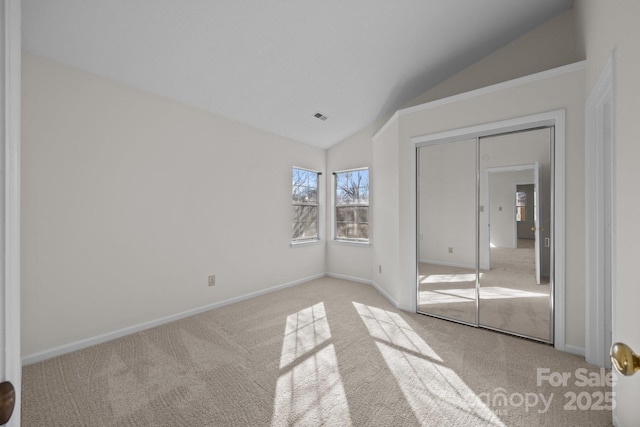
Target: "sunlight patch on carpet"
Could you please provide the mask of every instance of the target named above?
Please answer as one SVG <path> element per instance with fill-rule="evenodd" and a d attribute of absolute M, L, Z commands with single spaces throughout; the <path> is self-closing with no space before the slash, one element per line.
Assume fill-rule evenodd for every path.
<path fill-rule="evenodd" d="M 280 374 L 276 386 L 272 426 L 291 425 L 351 425 L 350 413 L 344 388 L 338 368 L 338 362 L 334 345 L 330 342 L 331 334 L 323 302 L 287 316 L 280 363 Z"/>
<path fill-rule="evenodd" d="M 443 361 L 406 322 L 401 316 L 396 313 L 354 302 L 353 304 L 372 337 L 378 340 L 384 341 L 441 362 Z"/>
<path fill-rule="evenodd" d="M 424 425 L 468 425 L 505 426 L 500 420 L 482 400 L 465 384 L 453 370 L 447 367 L 445 363 L 425 341 L 396 313 L 354 302 L 352 302 L 372 336 L 376 341 L 376 345 L 418 421 Z"/>
<path fill-rule="evenodd" d="M 476 274 L 454 274 L 440 274 L 420 275 L 420 284 L 456 283 L 465 283 L 463 282 L 475 283 L 476 279 Z M 483 273 L 480 273 L 480 278 L 482 278 Z"/>

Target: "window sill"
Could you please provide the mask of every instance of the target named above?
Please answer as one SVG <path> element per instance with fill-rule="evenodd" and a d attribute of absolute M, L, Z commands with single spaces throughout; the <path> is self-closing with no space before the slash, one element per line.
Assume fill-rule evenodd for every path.
<path fill-rule="evenodd" d="M 324 243 L 324 241 L 317 239 L 319 240 L 313 240 L 293 241 L 289 244 L 292 248 L 301 247 L 312 246 L 319 245 Z"/>
<path fill-rule="evenodd" d="M 352 246 L 364 247 L 368 247 L 371 246 L 371 242 L 369 241 L 347 240 L 339 239 L 335 239 L 331 242 L 341 245 Z"/>

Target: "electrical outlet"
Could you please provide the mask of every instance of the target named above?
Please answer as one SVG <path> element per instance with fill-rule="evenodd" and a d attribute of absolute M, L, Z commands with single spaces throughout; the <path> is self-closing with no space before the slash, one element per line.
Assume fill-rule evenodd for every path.
<path fill-rule="evenodd" d="M 215 275 L 211 275 L 209 276 L 208 277 L 208 286 L 215 286 Z"/>
<path fill-rule="evenodd" d="M 453 247 L 449 247 L 448 249 L 448 253 L 452 254 L 453 252 Z"/>

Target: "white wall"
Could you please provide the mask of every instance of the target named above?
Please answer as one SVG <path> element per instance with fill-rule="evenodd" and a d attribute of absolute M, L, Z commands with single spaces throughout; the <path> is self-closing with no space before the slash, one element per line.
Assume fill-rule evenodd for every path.
<path fill-rule="evenodd" d="M 490 211 L 491 234 L 490 237 L 490 242 L 492 246 L 504 248 L 517 248 L 517 242 L 515 200 L 515 193 L 516 185 L 520 183 L 534 183 L 533 170 L 524 170 L 526 171 L 508 172 L 499 172 L 489 174 L 489 206 L 485 206 L 485 212 Z"/>
<path fill-rule="evenodd" d="M 370 281 L 372 277 L 371 261 L 372 251 L 371 244 L 375 244 L 374 240 L 371 235 L 369 245 L 340 242 L 334 240 L 334 214 L 332 197 L 327 197 L 327 269 L 329 274 L 361 281 Z M 326 187 L 332 195 L 334 191 L 332 173 L 338 171 L 365 167 L 369 167 L 370 181 L 375 178 L 376 170 L 372 166 L 371 130 L 366 128 L 339 144 L 328 149 L 326 155 L 327 162 Z M 371 208 L 369 217 L 370 229 L 373 229 L 374 217 Z M 376 201 L 372 194 L 370 194 L 370 204 L 374 205 Z"/>
<path fill-rule="evenodd" d="M 372 210 L 374 221 L 372 229 L 372 279 L 381 291 L 398 306 L 398 285 L 400 270 L 398 228 L 399 216 L 399 169 L 398 152 L 396 144 L 397 134 L 399 129 L 396 121 L 386 129 L 386 133 L 373 140 L 373 168 L 375 172 L 370 178 L 372 201 Z"/>
<path fill-rule="evenodd" d="M 325 273 L 325 244 L 291 248 L 291 167 L 295 165 L 325 172 L 325 151 L 299 143 L 32 55 L 23 55 L 22 268 L 22 317 L 23 357 L 56 347 L 160 318 Z M 207 276 L 216 274 L 216 287 L 207 287 Z"/>
<path fill-rule="evenodd" d="M 419 251 L 418 259 L 422 262 L 476 269 L 476 140 L 472 139 L 443 144 L 439 144 L 420 147 L 419 152 L 420 185 L 419 196 Z"/>
<path fill-rule="evenodd" d="M 614 318 L 614 341 L 623 341 L 635 349 L 636 353 L 640 352 L 640 330 L 638 326 L 637 307 L 640 300 L 640 289 L 638 277 L 638 256 L 637 243 L 640 239 L 640 198 L 631 196 L 637 194 L 637 184 L 640 179 L 638 164 L 640 157 L 640 145 L 638 141 L 640 133 L 640 52 L 637 45 L 640 38 L 640 27 L 637 20 L 640 15 L 640 2 L 629 0 L 617 0 L 606 2 L 595 0 L 575 0 L 575 6 L 580 36 L 588 59 L 587 65 L 585 93 L 590 93 L 608 58 L 615 48 L 615 107 L 616 115 L 614 127 L 615 141 L 615 179 L 617 187 L 615 209 L 616 213 L 615 222 L 614 250 L 616 255 L 614 302 L 613 312 Z M 617 383 L 617 423 L 621 426 L 640 426 L 640 410 L 636 400 L 640 393 L 640 378 L 636 375 L 628 378 L 622 376 Z"/>

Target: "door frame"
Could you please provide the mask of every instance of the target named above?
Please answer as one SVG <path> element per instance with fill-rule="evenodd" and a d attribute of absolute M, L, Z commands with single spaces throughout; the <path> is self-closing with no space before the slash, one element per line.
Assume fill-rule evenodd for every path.
<path fill-rule="evenodd" d="M 479 225 L 490 229 L 491 219 L 491 193 L 490 176 L 494 174 L 532 170 L 534 175 L 533 182 L 518 182 L 513 185 L 514 191 L 514 195 L 519 185 L 534 185 L 535 197 L 534 206 L 539 206 L 539 185 L 540 165 L 537 161 L 533 163 L 519 165 L 492 167 L 484 169 L 484 180 L 486 187 L 486 191 L 484 203 L 488 223 Z M 535 249 L 536 279 L 538 286 L 540 283 L 540 272 L 541 268 L 540 251 L 539 214 L 539 208 L 534 207 Z M 485 260 L 480 254 L 480 268 L 489 270 L 491 265 L 491 233 L 489 230 L 483 253 L 487 254 Z M 517 248 L 518 234 L 515 216 L 512 217 L 513 237 L 513 248 Z"/>
<path fill-rule="evenodd" d="M 12 417 L 7 426 L 19 426 L 21 414 L 21 380 L 22 370 L 20 344 L 20 181 L 21 71 L 21 0 L 5 0 L 2 4 L 2 17 L 4 21 L 4 32 L 2 36 L 3 75 L 4 79 L 0 85 L 4 107 L 2 117 L 4 124 L 2 143 L 2 152 L 3 170 L 0 174 L 2 193 L 0 200 L 2 221 L 0 227 L 0 233 L 2 240 L 0 263 L 1 278 L 0 283 L 0 313 L 2 317 L 0 324 L 0 346 L 3 354 L 0 358 L 0 370 L 1 380 L 11 381 L 15 389 L 16 402 Z"/>
<path fill-rule="evenodd" d="M 585 134 L 586 190 L 585 198 L 586 280 L 586 305 L 585 358 L 588 363 L 603 367 L 610 367 L 609 350 L 612 340 L 611 336 L 607 337 L 607 322 L 614 331 L 612 308 L 615 296 L 616 281 L 615 220 L 616 215 L 615 148 L 615 50 L 608 59 L 585 104 Z M 610 232 L 606 232 L 608 219 L 611 223 Z M 608 256 L 611 262 L 606 265 Z M 607 245 L 611 248 L 606 252 Z"/>
<path fill-rule="evenodd" d="M 412 194 L 416 195 L 417 187 L 417 151 L 419 146 L 425 143 L 444 143 L 464 139 L 470 139 L 504 133 L 526 130 L 541 127 L 553 127 L 554 149 L 551 154 L 554 168 L 551 199 L 553 215 L 551 233 L 553 243 L 551 253 L 553 267 L 554 271 L 552 307 L 554 314 L 552 337 L 554 347 L 560 351 L 567 351 L 565 340 L 565 220 L 565 208 L 566 120 L 566 109 L 560 109 L 547 112 L 441 132 L 433 134 L 418 136 L 410 138 L 410 161 L 414 167 L 410 169 L 411 177 L 410 182 Z M 416 197 L 411 197 L 412 208 L 415 231 L 419 220 Z M 417 313 L 417 279 L 412 282 L 412 294 L 416 296 L 416 303 L 414 309 Z M 419 261 L 416 252 L 412 260 L 412 271 L 417 272 Z M 419 235 L 415 233 L 415 246 L 417 250 L 419 243 Z"/>

